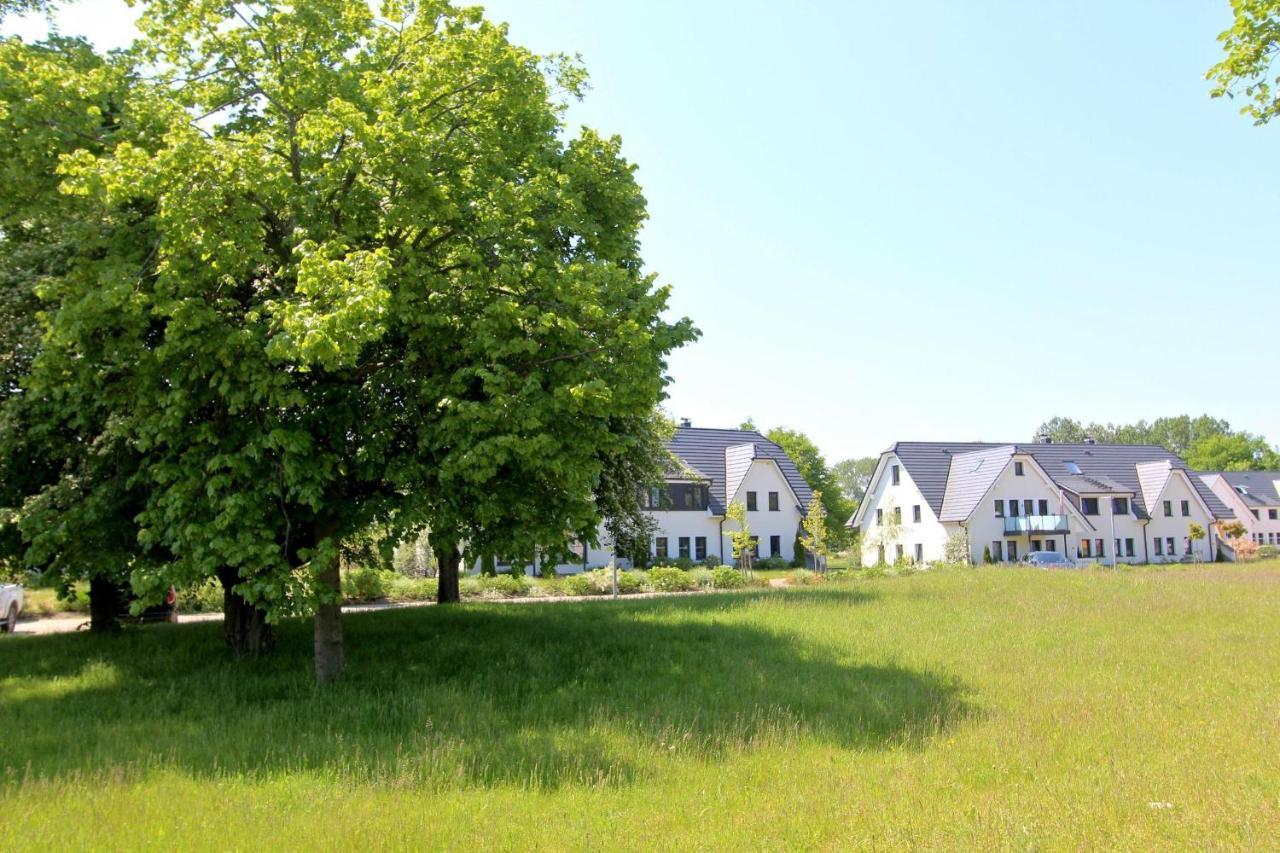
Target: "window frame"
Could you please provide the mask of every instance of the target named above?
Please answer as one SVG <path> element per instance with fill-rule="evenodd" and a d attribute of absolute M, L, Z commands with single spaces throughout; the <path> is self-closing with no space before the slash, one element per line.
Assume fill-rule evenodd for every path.
<path fill-rule="evenodd" d="M 895 464 L 891 466 L 891 485 L 895 486 L 900 485 L 900 465 Z"/>
<path fill-rule="evenodd" d="M 769 491 L 767 494 L 767 503 L 768 511 L 775 512 L 780 511 L 780 507 L 779 492 L 775 491 Z"/>
<path fill-rule="evenodd" d="M 758 511 L 758 499 L 756 491 L 746 491 L 746 510 L 750 512 L 754 511 Z"/>
<path fill-rule="evenodd" d="M 770 535 L 769 543 L 770 553 L 770 557 L 782 557 L 781 542 L 781 535 Z"/>

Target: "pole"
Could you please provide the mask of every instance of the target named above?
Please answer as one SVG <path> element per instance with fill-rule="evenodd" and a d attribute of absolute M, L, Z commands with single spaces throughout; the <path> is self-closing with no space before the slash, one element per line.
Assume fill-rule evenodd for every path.
<path fill-rule="evenodd" d="M 612 596 L 615 600 L 618 596 L 618 570 L 616 558 L 612 563 Z"/>
<path fill-rule="evenodd" d="M 1114 496 L 1110 496 L 1110 501 L 1111 535 L 1113 551 L 1111 563 L 1113 570 L 1117 568 L 1117 559 L 1116 550 L 1118 550 L 1118 545 L 1115 533 L 1115 509 Z"/>

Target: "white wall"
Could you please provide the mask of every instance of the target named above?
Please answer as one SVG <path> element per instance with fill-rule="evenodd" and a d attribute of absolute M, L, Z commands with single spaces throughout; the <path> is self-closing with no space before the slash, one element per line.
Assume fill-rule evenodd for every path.
<path fill-rule="evenodd" d="M 859 526 L 862 557 L 862 565 L 869 566 L 879 563 L 879 548 L 883 543 L 886 563 L 893 563 L 896 559 L 896 547 L 901 544 L 904 557 L 914 559 L 917 544 L 921 546 L 922 558 L 926 562 L 943 560 L 949 532 L 941 523 L 896 455 L 890 452 L 885 459 L 881 474 L 870 486 L 864 500 L 867 507 Z M 884 509 L 886 523 L 892 516 L 894 506 L 902 509 L 902 520 L 896 540 L 889 540 L 884 529 L 876 525 L 876 509 Z M 899 485 L 892 485 L 892 465 L 900 466 Z M 921 508 L 921 522 L 913 522 L 913 509 L 916 505 Z"/>
<path fill-rule="evenodd" d="M 1174 468 L 1160 496 L 1148 510 L 1151 516 L 1147 529 L 1149 553 L 1151 562 L 1168 562 L 1182 559 L 1189 522 L 1196 522 L 1206 531 L 1206 537 L 1193 545 L 1193 555 L 1201 560 L 1210 561 L 1210 546 L 1212 535 L 1212 521 L 1201 506 L 1198 497 L 1192 490 L 1182 471 Z M 1158 557 L 1151 542 L 1155 537 L 1174 538 L 1177 553 L 1171 558 L 1167 553 Z M 1162 505 L 1165 500 L 1172 501 L 1173 517 L 1165 517 Z M 1189 501 L 1190 516 L 1182 516 L 1180 505 L 1183 500 Z"/>
<path fill-rule="evenodd" d="M 780 538 L 781 556 L 788 561 L 795 559 L 794 544 L 803 516 L 797 509 L 797 501 L 776 463 L 766 458 L 758 458 L 753 461 L 743 477 L 736 494 L 730 497 L 730 502 L 739 501 L 746 505 L 746 493 L 753 490 L 757 495 L 757 510 L 748 512 L 748 524 L 753 535 L 759 537 L 759 552 L 762 559 L 770 557 L 770 537 L 775 535 Z M 728 534 L 737 527 L 734 522 L 725 521 L 724 563 L 733 563 L 731 540 Z M 768 495 L 771 491 L 779 493 L 779 511 L 768 510 Z"/>
<path fill-rule="evenodd" d="M 1226 480 L 1220 476 L 1214 476 L 1207 480 L 1208 485 L 1233 512 L 1235 518 L 1242 523 L 1246 531 L 1246 539 L 1257 542 L 1260 535 L 1260 544 L 1280 544 L 1280 518 L 1273 520 L 1269 518 L 1269 510 L 1274 511 L 1280 516 L 1280 507 L 1254 507 L 1245 503 Z M 1259 518 L 1253 515 L 1253 510 L 1257 510 Z"/>

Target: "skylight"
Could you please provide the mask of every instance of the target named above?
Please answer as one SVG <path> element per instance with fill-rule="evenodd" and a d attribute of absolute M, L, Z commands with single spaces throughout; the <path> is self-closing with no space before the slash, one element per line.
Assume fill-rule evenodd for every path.
<path fill-rule="evenodd" d="M 1063 463 L 1069 473 L 1075 475 L 1081 475 L 1082 471 L 1076 462 L 1068 460 Z"/>
<path fill-rule="evenodd" d="M 1238 485 L 1234 488 L 1239 494 L 1244 495 L 1248 494 L 1246 487 Z"/>

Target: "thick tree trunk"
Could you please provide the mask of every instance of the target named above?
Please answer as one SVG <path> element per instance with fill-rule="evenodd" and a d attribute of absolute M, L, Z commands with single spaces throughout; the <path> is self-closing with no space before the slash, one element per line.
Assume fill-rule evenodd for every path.
<path fill-rule="evenodd" d="M 119 620 L 122 591 L 121 586 L 106 578 L 93 576 L 90 580 L 89 590 L 90 612 L 90 631 L 103 633 L 119 631 L 121 627 Z"/>
<path fill-rule="evenodd" d="M 439 557 L 438 587 L 437 604 L 456 603 L 460 602 L 459 577 L 459 568 L 462 556 L 458 545 L 452 544 L 441 550 Z"/>
<path fill-rule="evenodd" d="M 335 554 L 317 575 L 321 587 L 330 594 L 333 603 L 319 604 L 314 621 L 314 645 L 315 677 L 318 682 L 332 681 L 342 674 L 345 665 L 343 645 L 343 633 L 341 617 L 341 581 L 339 560 Z"/>
<path fill-rule="evenodd" d="M 228 646 L 237 657 L 256 657 L 273 652 L 275 645 L 275 637 L 272 625 L 267 621 L 266 612 L 251 604 L 233 590 L 241 578 L 235 569 L 227 567 L 220 570 L 218 575 L 224 591 L 223 613 L 224 617 L 224 638 Z"/>

